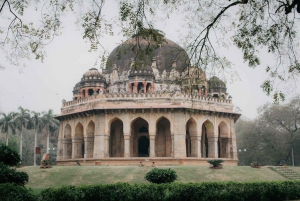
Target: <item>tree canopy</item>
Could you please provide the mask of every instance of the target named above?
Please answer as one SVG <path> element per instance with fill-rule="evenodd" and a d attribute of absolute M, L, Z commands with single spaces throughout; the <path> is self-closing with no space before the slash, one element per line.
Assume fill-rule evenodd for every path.
<path fill-rule="evenodd" d="M 81 28 L 83 38 L 89 41 L 91 45 L 91 50 L 104 49 L 100 57 L 102 64 L 106 62 L 107 53 L 101 43 L 101 39 L 107 34 L 112 36 L 116 27 L 121 27 L 121 34 L 127 37 L 143 37 L 151 38 L 155 43 L 160 43 L 160 32 L 155 31 L 158 22 L 165 18 L 173 18 L 172 13 L 179 13 L 187 26 L 180 29 L 185 48 L 191 59 L 190 65 L 199 67 L 207 73 L 213 74 L 226 71 L 233 64 L 222 54 L 221 47 L 229 48 L 233 44 L 241 50 L 243 59 L 250 67 L 256 67 L 265 59 L 262 52 L 266 52 L 274 56 L 274 62 L 265 67 L 268 78 L 260 87 L 269 95 L 273 95 L 275 101 L 283 100 L 285 96 L 277 84 L 284 83 L 297 78 L 300 72 L 300 64 L 297 58 L 299 51 L 299 33 L 298 33 L 300 5 L 300 0 L 276 0 L 272 1 L 266 0 L 188 0 L 116 0 L 119 8 L 116 12 L 115 18 L 109 19 L 102 12 L 109 7 L 109 3 L 102 0 L 65 0 L 57 1 L 1 0 L 0 5 L 0 16 L 2 16 L 0 30 L 0 41 L 1 49 L 10 63 L 14 65 L 21 65 L 24 58 L 30 58 L 33 54 L 36 59 L 43 61 L 46 54 L 44 47 L 56 36 L 62 33 L 63 26 L 62 21 L 63 16 L 74 12 L 77 18 L 76 22 Z M 23 16 L 36 9 L 38 14 L 29 20 Z M 149 51 L 137 51 L 137 55 L 142 52 L 148 55 Z M 139 40 L 136 40 L 136 50 L 139 46 Z M 0 63 L 0 67 L 4 68 L 4 65 Z"/>

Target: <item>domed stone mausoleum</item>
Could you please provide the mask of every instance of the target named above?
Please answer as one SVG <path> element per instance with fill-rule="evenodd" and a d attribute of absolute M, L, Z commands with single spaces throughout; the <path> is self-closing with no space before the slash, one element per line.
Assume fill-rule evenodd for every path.
<path fill-rule="evenodd" d="M 144 59 L 141 65 L 137 68 L 135 55 L 133 51 L 126 51 L 135 43 L 134 39 L 129 39 L 113 50 L 108 59 L 106 69 L 101 71 L 95 68 L 90 69 L 84 73 L 81 79 L 75 86 L 73 90 L 73 100 L 62 102 L 61 114 L 55 117 L 61 121 L 58 140 L 57 165 L 75 165 L 77 160 L 81 165 L 137 165 L 141 162 L 145 165 L 172 165 L 207 165 L 206 160 L 221 158 L 225 161 L 223 165 L 237 165 L 238 160 L 237 156 L 236 137 L 234 124 L 241 114 L 233 112 L 233 104 L 226 91 L 226 84 L 215 76 L 207 80 L 205 73 L 198 68 L 189 66 L 189 58 L 186 52 L 178 45 L 168 39 L 152 52 L 151 56 Z M 148 44 L 144 38 L 140 40 L 142 46 Z"/>

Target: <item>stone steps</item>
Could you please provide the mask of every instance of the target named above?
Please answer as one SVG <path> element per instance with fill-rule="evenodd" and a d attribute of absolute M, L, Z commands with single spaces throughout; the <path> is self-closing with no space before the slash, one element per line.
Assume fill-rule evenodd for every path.
<path fill-rule="evenodd" d="M 290 169 L 286 166 L 270 166 L 270 170 L 271 169 L 276 172 L 280 174 L 288 179 L 295 180 L 300 180 L 300 174 Z"/>

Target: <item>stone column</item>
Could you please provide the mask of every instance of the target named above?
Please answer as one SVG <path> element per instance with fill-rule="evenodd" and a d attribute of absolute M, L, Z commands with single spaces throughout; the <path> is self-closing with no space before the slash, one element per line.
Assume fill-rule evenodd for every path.
<path fill-rule="evenodd" d="M 214 136 L 210 136 L 212 137 L 208 137 L 208 158 L 218 158 L 218 137 Z"/>
<path fill-rule="evenodd" d="M 232 149 L 232 153 L 233 159 L 237 160 L 238 159 L 237 154 L 236 138 L 236 136 L 234 124 L 234 120 L 232 118 L 230 121 L 231 140 Z"/>
<path fill-rule="evenodd" d="M 200 85 L 198 85 L 198 95 L 201 96 L 202 96 L 202 86 Z"/>
<path fill-rule="evenodd" d="M 125 158 L 129 158 L 130 156 L 130 134 L 126 134 L 126 136 L 124 133 L 124 156 Z"/>
<path fill-rule="evenodd" d="M 88 97 L 88 88 L 86 88 L 85 91 L 85 97 Z"/>
<path fill-rule="evenodd" d="M 63 122 L 60 123 L 59 133 L 57 147 L 57 160 L 59 160 L 63 159 L 63 147 L 64 149 L 63 144 L 63 136 L 62 138 L 63 134 Z"/>
<path fill-rule="evenodd" d="M 110 138 L 109 140 L 110 136 L 108 135 L 104 135 L 104 147 L 105 145 L 104 157 L 109 157 L 109 142 Z"/>
<path fill-rule="evenodd" d="M 72 138 L 72 158 L 82 158 L 82 139 L 80 138 Z"/>
<path fill-rule="evenodd" d="M 151 83 L 151 93 L 154 93 L 155 89 L 155 84 L 153 83 Z"/>
<path fill-rule="evenodd" d="M 73 156 L 71 154 L 72 150 L 70 146 L 72 145 L 72 139 L 64 139 L 63 142 L 63 159 L 69 159 Z"/>
<path fill-rule="evenodd" d="M 197 157 L 198 155 L 197 156 L 198 145 L 197 136 L 193 136 L 189 137 L 191 138 L 191 157 Z"/>
<path fill-rule="evenodd" d="M 208 94 L 208 92 L 206 86 L 205 88 L 205 92 L 204 90 L 205 96 L 206 98 Z"/>
<path fill-rule="evenodd" d="M 200 158 L 201 158 L 201 148 L 202 150 L 201 143 L 201 136 L 197 136 L 197 157 Z"/>
<path fill-rule="evenodd" d="M 84 158 L 93 158 L 94 141 L 94 137 L 90 136 L 84 138 L 85 149 Z"/>
<path fill-rule="evenodd" d="M 128 88 L 130 95 L 132 92 L 132 83 L 128 83 Z"/>
<path fill-rule="evenodd" d="M 149 135 L 150 141 L 150 157 L 155 157 L 155 135 Z"/>
<path fill-rule="evenodd" d="M 138 82 L 134 82 L 134 92 L 132 93 L 138 93 Z"/>
<path fill-rule="evenodd" d="M 147 93 L 147 82 L 143 82 L 144 88 L 144 93 Z"/>

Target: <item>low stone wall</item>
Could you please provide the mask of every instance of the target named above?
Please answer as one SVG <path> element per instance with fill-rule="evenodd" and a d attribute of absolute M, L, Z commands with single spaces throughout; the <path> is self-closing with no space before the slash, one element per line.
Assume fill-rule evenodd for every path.
<path fill-rule="evenodd" d="M 140 157 L 138 158 L 130 158 L 132 159 L 124 158 L 117 158 L 95 159 L 80 159 L 60 160 L 56 161 L 57 165 L 60 166 L 76 166 L 79 164 L 78 163 L 83 166 L 96 166 L 94 165 L 101 166 L 140 166 L 142 162 L 143 167 L 144 166 L 182 166 L 180 165 L 187 166 L 209 166 L 209 162 L 208 164 L 207 161 L 213 158 L 191 158 L 193 157 L 180 159 L 168 158 L 148 158 Z M 237 166 L 238 164 L 238 160 L 228 159 L 225 158 L 223 163 L 221 163 L 225 166 Z"/>

